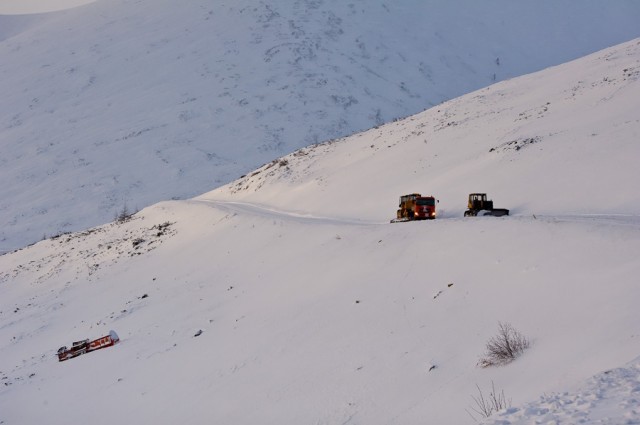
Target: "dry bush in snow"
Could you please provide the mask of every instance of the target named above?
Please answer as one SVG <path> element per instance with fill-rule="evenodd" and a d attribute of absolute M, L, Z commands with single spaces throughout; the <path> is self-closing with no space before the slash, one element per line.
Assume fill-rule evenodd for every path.
<path fill-rule="evenodd" d="M 480 419 L 487 418 L 496 412 L 511 407 L 511 399 L 507 400 L 504 393 L 504 390 L 497 392 L 494 384 L 492 380 L 492 387 L 490 392 L 486 396 L 478 385 L 476 385 L 478 392 L 478 396 L 471 396 L 475 403 L 475 406 L 470 407 L 471 411 L 466 410 L 469 415 L 477 422 L 479 422 L 478 417 L 480 417 Z"/>
<path fill-rule="evenodd" d="M 486 351 L 479 363 L 480 367 L 498 366 L 507 364 L 514 360 L 526 349 L 530 346 L 529 340 L 513 327 L 511 324 L 499 322 L 499 327 L 498 334 L 490 339 L 486 345 Z"/>

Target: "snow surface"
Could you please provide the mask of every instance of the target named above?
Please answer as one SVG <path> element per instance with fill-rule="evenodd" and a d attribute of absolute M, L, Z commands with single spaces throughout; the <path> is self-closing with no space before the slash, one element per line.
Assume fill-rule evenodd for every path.
<path fill-rule="evenodd" d="M 638 409 L 640 390 L 640 357 L 622 367 L 605 371 L 588 380 L 587 384 L 578 391 L 570 393 L 566 392 L 543 396 L 539 401 L 527 404 L 521 408 L 509 408 L 500 413 L 495 420 L 493 418 L 483 423 L 499 425 L 510 425 L 535 423 L 546 424 L 636 424 L 640 415 Z"/>
<path fill-rule="evenodd" d="M 0 0 L 0 15 L 35 14 L 51 12 L 64 10 L 88 4 L 97 0 Z"/>
<path fill-rule="evenodd" d="M 109 221 L 125 206 L 132 211 L 163 200 L 189 198 L 229 182 L 263 164 L 304 146 L 352 134 L 406 116 L 492 83 L 548 67 L 640 36 L 640 2 L 633 0 L 514 1 L 510 0 L 439 2 L 404 0 L 400 2 L 320 0 L 236 0 L 231 2 L 146 0 L 102 0 L 57 13 L 0 17 L 0 187 L 0 252 L 12 250 L 60 232 L 79 230 Z M 46 4 L 60 8 L 63 0 L 49 0 Z M 17 5 L 16 0 L 4 0 L 4 5 Z"/>
<path fill-rule="evenodd" d="M 237 181 L 192 199 L 162 202 L 144 209 L 130 219 L 48 239 L 0 258 L 0 424 L 91 422 L 95 423 L 370 424 L 474 424 L 469 414 L 478 387 L 487 392 L 492 383 L 508 397 L 511 406 L 486 420 L 494 424 L 570 423 L 601 424 L 639 424 L 640 285 L 640 216 L 639 167 L 640 38 L 564 65 L 501 83 L 447 102 L 414 116 L 345 138 L 308 147 L 269 163 Z M 509 366 L 478 368 L 487 340 L 497 333 L 498 322 L 508 322 L 530 339 L 531 347 Z M 416 191 L 438 197 L 440 216 L 435 221 L 392 224 L 399 195 Z M 55 355 L 58 346 L 107 334 L 111 328 L 121 336 L 119 345 L 59 363 Z M 510 208 L 512 216 L 462 218 L 468 192 L 487 191 L 497 207 Z"/>

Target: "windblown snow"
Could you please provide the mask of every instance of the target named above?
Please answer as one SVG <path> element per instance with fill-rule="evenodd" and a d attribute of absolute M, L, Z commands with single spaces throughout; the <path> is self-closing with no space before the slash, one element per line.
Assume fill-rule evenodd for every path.
<path fill-rule="evenodd" d="M 640 287 L 640 224 L 639 159 L 640 38 L 563 65 L 493 85 L 408 117 L 347 137 L 305 147 L 268 163 L 236 181 L 191 199 L 160 202 L 126 219 L 76 233 L 64 234 L 0 257 L 0 424 L 91 422 L 96 423 L 370 424 L 559 423 L 639 423 Z M 488 340 L 497 333 L 499 323 L 509 323 L 530 341 L 530 347 L 514 361 L 501 367 L 478 367 Z M 437 220 L 393 224 L 399 195 L 416 191 L 439 198 Z M 74 341 L 103 336 L 116 329 L 120 344 L 58 363 L 55 350 Z M 511 209 L 511 216 L 462 218 L 468 193 L 486 191 L 497 207 Z M 507 405 L 487 418 L 478 417 L 473 397 L 492 388 L 504 393 Z"/>
<path fill-rule="evenodd" d="M 509 0 L 440 2 L 405 0 L 400 2 L 317 0 L 274 1 L 236 0 L 232 2 L 132 0 L 100 0 L 58 13 L 0 16 L 0 155 L 0 253 L 61 233 L 85 229 L 113 219 L 122 210 L 134 211 L 163 200 L 190 198 L 232 181 L 251 170 L 304 146 L 346 136 L 412 114 L 496 82 L 556 65 L 640 36 L 640 4 L 636 0 L 594 1 L 513 1 Z M 1 6 L 41 12 L 78 5 L 87 0 L 3 0 Z"/>

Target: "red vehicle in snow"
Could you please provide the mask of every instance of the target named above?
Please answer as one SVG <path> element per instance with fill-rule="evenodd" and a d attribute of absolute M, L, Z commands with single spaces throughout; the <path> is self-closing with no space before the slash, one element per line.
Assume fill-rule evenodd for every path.
<path fill-rule="evenodd" d="M 432 196 L 423 196 L 417 193 L 410 194 L 401 196 L 399 202 L 399 208 L 397 211 L 397 217 L 391 221 L 396 222 L 416 220 L 435 219 L 436 217 L 436 205 L 438 201 Z"/>
<path fill-rule="evenodd" d="M 109 334 L 100 338 L 90 341 L 89 339 L 73 342 L 72 347 L 68 349 L 66 346 L 60 347 L 57 353 L 59 361 L 64 361 L 95 350 L 112 346 L 119 342 L 119 338 L 115 331 L 111 330 Z"/>

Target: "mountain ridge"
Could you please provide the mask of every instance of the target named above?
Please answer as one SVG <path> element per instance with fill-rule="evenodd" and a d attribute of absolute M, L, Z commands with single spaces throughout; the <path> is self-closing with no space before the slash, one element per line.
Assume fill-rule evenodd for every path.
<path fill-rule="evenodd" d="M 398 4 L 324 1 L 260 2 L 245 0 L 215 7 L 202 0 L 181 4 L 100 0 L 85 6 L 51 14 L 0 17 L 4 29 L 19 21 L 11 36 L 0 43 L 0 89 L 5 97 L 0 113 L 3 188 L 0 194 L 0 250 L 11 250 L 53 234 L 86 228 L 111 220 L 124 206 L 134 210 L 164 199 L 192 197 L 236 179 L 260 165 L 304 146 L 357 132 L 416 112 L 496 81 L 540 69 L 637 36 L 638 3 L 631 1 L 575 4 L 494 2 L 487 5 L 468 0 L 456 6 L 415 1 Z"/>

